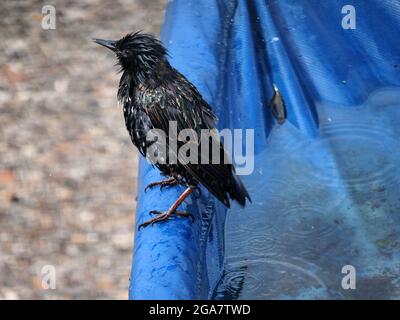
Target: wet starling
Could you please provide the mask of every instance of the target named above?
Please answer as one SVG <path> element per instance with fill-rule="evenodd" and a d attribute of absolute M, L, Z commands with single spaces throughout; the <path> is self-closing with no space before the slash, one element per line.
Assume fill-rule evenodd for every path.
<path fill-rule="evenodd" d="M 144 157 L 150 143 L 146 140 L 146 135 L 150 129 L 160 129 L 168 134 L 170 121 L 176 121 L 178 133 L 184 129 L 192 129 L 198 132 L 203 129 L 214 129 L 216 118 L 210 107 L 197 90 L 185 77 L 170 65 L 167 59 L 167 52 L 162 43 L 151 35 L 139 33 L 133 33 L 127 35 L 118 41 L 94 39 L 94 42 L 110 49 L 115 53 L 122 72 L 118 92 L 118 99 L 123 107 L 126 126 L 133 143 Z M 176 164 L 170 164 L 166 158 L 166 163 L 157 163 L 153 164 L 168 178 L 166 180 L 152 183 L 146 189 L 159 185 L 163 186 L 181 184 L 188 187 L 171 206 L 166 212 L 154 211 L 149 212 L 157 215 L 140 225 L 139 229 L 148 225 L 167 220 L 174 214 L 183 217 L 192 217 L 191 213 L 176 211 L 179 206 L 197 187 L 199 182 L 224 204 L 229 207 L 230 203 L 229 197 L 237 201 L 240 205 L 245 206 L 246 198 L 250 200 L 249 194 L 236 174 L 233 165 L 228 163 L 214 164 L 204 164 L 182 163 L 178 158 Z M 221 142 L 209 139 L 209 150 L 213 150 L 212 144 L 217 143 L 221 158 L 225 154 Z M 178 146 L 183 143 L 178 141 Z"/>

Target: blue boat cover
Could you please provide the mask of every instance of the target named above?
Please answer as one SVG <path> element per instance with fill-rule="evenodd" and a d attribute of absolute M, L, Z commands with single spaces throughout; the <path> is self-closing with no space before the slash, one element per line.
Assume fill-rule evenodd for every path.
<path fill-rule="evenodd" d="M 171 64 L 194 83 L 219 117 L 218 128 L 255 129 L 254 173 L 241 177 L 252 198 L 252 203 L 243 208 L 234 203 L 228 210 L 203 188 L 201 196 L 194 195 L 181 206 L 194 214 L 195 222 L 180 218 L 136 232 L 130 290 L 130 299 L 317 299 L 400 298 L 400 49 L 399 42 L 400 20 L 400 0 L 351 0 L 352 8 L 342 8 L 350 1 L 334 0 L 250 0 L 246 1 L 190 0 L 169 2 L 162 31 L 162 40 L 169 50 Z M 136 225 L 148 219 L 150 209 L 167 209 L 184 187 L 142 192 L 145 185 L 161 178 L 158 171 L 141 158 L 139 173 L 139 188 Z M 281 125 L 273 118 L 268 103 L 272 97 L 274 85 L 279 89 L 287 108 L 287 121 Z M 343 27 L 346 22 L 354 25 L 349 29 Z"/>

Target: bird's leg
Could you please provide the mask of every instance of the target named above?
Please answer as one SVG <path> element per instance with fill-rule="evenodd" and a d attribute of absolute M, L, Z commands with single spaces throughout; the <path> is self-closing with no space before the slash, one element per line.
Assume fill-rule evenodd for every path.
<path fill-rule="evenodd" d="M 181 181 L 180 179 L 175 177 L 171 177 L 171 178 L 164 180 L 154 182 L 147 185 L 144 190 L 145 190 L 145 192 L 149 189 L 150 189 L 156 186 L 160 185 L 160 190 L 167 186 L 173 186 L 179 184 L 177 183 L 181 183 Z"/>
<path fill-rule="evenodd" d="M 168 210 L 164 212 L 157 211 L 155 210 L 149 212 L 152 214 L 158 214 L 155 217 L 141 224 L 138 228 L 139 230 L 143 227 L 145 227 L 151 224 L 152 225 L 156 223 L 168 220 L 173 214 L 183 217 L 191 217 L 193 221 L 194 219 L 193 215 L 187 212 L 177 211 L 176 211 L 180 204 L 195 190 L 195 186 L 188 186 L 188 187 L 178 198 L 171 206 Z"/>

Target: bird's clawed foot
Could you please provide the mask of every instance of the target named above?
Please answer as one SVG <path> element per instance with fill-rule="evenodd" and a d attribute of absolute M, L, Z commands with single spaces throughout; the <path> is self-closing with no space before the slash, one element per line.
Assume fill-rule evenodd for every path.
<path fill-rule="evenodd" d="M 164 212 L 156 210 L 153 210 L 149 212 L 150 215 L 155 214 L 156 216 L 143 223 L 139 225 L 138 230 L 145 227 L 149 225 L 153 225 L 160 222 L 164 222 L 170 219 L 172 215 L 175 215 L 181 217 L 188 217 L 192 219 L 192 223 L 194 221 L 194 217 L 191 213 L 183 211 L 173 211 L 169 210 Z"/>
<path fill-rule="evenodd" d="M 147 191 L 147 190 L 159 185 L 161 191 L 164 187 L 169 186 L 174 186 L 178 184 L 178 180 L 172 177 L 172 178 L 151 183 L 146 186 L 144 190 Z"/>
<path fill-rule="evenodd" d="M 156 216 L 145 222 L 139 225 L 138 229 L 141 230 L 140 229 L 145 227 L 149 225 L 153 225 L 156 223 L 167 221 L 171 216 L 171 215 L 175 214 L 176 216 L 185 217 L 191 217 L 193 221 L 194 219 L 193 215 L 187 212 L 177 211 L 177 209 L 188 196 L 195 190 L 195 186 L 190 186 L 187 187 L 187 188 L 178 198 L 171 206 L 166 212 L 163 212 L 155 210 L 150 211 L 150 214 L 156 214 Z"/>

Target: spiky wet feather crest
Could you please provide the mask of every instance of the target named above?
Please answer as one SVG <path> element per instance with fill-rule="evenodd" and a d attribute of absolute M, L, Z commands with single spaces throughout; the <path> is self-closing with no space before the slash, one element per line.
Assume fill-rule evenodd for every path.
<path fill-rule="evenodd" d="M 118 41 L 116 45 L 117 48 L 116 53 L 121 72 L 127 70 L 132 73 L 140 75 L 151 71 L 154 65 L 161 61 L 166 60 L 167 51 L 160 41 L 150 34 L 135 32 L 125 36 Z"/>

